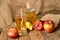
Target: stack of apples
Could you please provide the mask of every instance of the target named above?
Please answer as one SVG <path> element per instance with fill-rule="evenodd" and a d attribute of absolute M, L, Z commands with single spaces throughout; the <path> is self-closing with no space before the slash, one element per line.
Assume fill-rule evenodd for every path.
<path fill-rule="evenodd" d="M 45 31 L 49 33 L 53 32 L 54 28 L 54 22 L 51 20 L 44 20 L 46 21 L 37 20 L 34 24 L 34 29 L 40 31 L 44 29 Z"/>

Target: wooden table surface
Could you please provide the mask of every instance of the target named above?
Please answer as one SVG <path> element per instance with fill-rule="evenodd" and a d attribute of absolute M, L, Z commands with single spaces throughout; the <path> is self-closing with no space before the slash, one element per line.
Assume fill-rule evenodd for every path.
<path fill-rule="evenodd" d="M 7 28 L 4 28 L 0 35 L 0 40 L 60 40 L 60 25 L 59 25 L 56 30 L 52 33 L 48 33 L 43 30 L 44 31 L 38 31 L 34 30 L 30 31 L 27 35 L 19 37 L 20 38 L 13 39 L 8 37 L 5 32 L 6 30 L 5 29 Z"/>

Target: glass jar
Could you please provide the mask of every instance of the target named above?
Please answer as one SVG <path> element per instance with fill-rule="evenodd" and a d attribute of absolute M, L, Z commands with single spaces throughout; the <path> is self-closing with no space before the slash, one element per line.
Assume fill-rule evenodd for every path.
<path fill-rule="evenodd" d="M 26 17 L 27 21 L 31 22 L 33 25 L 34 23 L 37 19 L 35 12 L 35 9 L 34 9 L 29 8 L 25 10 Z"/>

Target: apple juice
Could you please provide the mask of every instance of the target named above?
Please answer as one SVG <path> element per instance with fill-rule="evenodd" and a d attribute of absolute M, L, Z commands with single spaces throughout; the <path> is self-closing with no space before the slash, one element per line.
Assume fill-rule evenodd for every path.
<path fill-rule="evenodd" d="M 27 21 L 31 22 L 33 25 L 34 23 L 37 19 L 35 12 L 35 9 L 27 9 L 25 12 Z"/>
<path fill-rule="evenodd" d="M 21 29 L 23 25 L 22 22 L 23 24 L 22 20 L 23 22 L 23 18 L 17 17 L 15 20 L 17 27 L 18 25 L 18 30 L 22 30 Z"/>
<path fill-rule="evenodd" d="M 15 20 L 17 27 L 19 35 L 23 35 L 27 33 L 26 27 L 25 26 L 24 17 L 19 17 L 19 16 L 15 18 Z"/>
<path fill-rule="evenodd" d="M 25 35 L 27 32 L 27 30 L 25 26 L 25 14 L 23 12 L 22 7 L 21 10 L 19 10 L 15 16 L 15 21 L 18 31 L 19 35 Z"/>

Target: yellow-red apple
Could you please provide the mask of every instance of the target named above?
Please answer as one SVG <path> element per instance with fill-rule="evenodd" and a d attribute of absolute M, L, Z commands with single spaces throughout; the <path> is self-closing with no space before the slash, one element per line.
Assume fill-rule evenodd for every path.
<path fill-rule="evenodd" d="M 44 23 L 44 30 L 49 33 L 53 31 L 54 29 L 54 22 L 51 20 L 46 20 Z"/>

